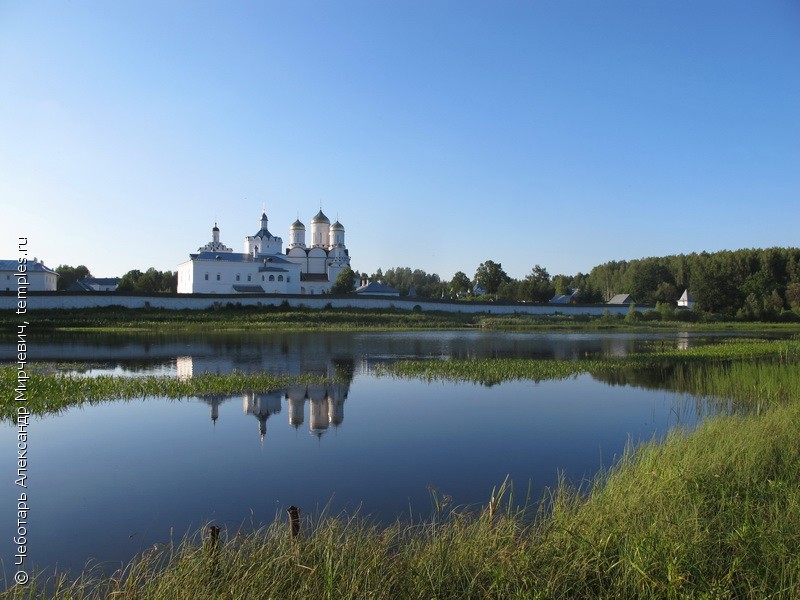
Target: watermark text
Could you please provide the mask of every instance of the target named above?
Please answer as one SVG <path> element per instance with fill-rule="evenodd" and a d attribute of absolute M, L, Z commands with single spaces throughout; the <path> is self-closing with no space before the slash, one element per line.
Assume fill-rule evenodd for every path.
<path fill-rule="evenodd" d="M 17 324 L 16 333 L 16 360 L 17 370 L 16 385 L 14 389 L 14 403 L 16 407 L 17 441 L 16 447 L 17 461 L 15 484 L 20 490 L 17 496 L 15 515 L 16 526 L 14 530 L 13 542 L 15 550 L 14 557 L 15 572 L 14 581 L 19 585 L 25 585 L 30 580 L 26 565 L 28 554 L 28 514 L 30 510 L 28 494 L 28 432 L 31 414 L 28 405 L 28 382 L 30 378 L 28 374 L 28 329 L 30 324 L 26 319 Z M 18 262 L 15 276 L 17 280 L 17 296 L 16 315 L 27 315 L 27 301 L 29 284 L 27 266 L 27 238 L 19 237 L 18 242 Z"/>

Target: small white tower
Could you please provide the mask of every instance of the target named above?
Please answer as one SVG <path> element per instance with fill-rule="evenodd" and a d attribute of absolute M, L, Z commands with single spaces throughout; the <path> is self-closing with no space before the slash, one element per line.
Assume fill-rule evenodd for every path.
<path fill-rule="evenodd" d="M 290 227 L 290 243 L 288 247 L 290 249 L 297 247 L 298 248 L 306 248 L 305 239 L 305 234 L 306 232 L 304 224 L 297 219 Z"/>
<path fill-rule="evenodd" d="M 345 246 L 345 230 L 342 224 L 338 220 L 330 226 L 329 239 L 329 246 L 332 248 Z"/>
<path fill-rule="evenodd" d="M 250 254 L 252 257 L 271 254 L 282 254 L 282 239 L 271 234 L 268 230 L 268 219 L 266 213 L 263 211 L 260 220 L 260 229 L 252 236 L 247 236 L 245 240 L 245 254 Z"/>
<path fill-rule="evenodd" d="M 338 276 L 350 263 L 349 253 L 345 245 L 345 230 L 342 224 L 337 220 L 330 228 L 329 238 L 330 242 L 326 264 L 328 277 L 329 281 L 334 282 Z"/>
<path fill-rule="evenodd" d="M 321 247 L 327 249 L 329 244 L 330 230 L 330 221 L 321 210 L 312 218 L 311 225 L 312 247 Z"/>
<path fill-rule="evenodd" d="M 206 244 L 205 246 L 198 248 L 198 252 L 210 251 L 211 252 L 232 252 L 232 249 L 226 246 L 220 242 L 220 230 L 217 225 L 217 222 L 212 229 L 212 241 Z"/>

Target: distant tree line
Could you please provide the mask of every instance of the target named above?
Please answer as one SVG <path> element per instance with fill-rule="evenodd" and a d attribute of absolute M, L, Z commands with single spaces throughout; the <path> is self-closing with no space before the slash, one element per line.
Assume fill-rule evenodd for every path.
<path fill-rule="evenodd" d="M 543 303 L 558 295 L 575 293 L 575 300 L 582 303 L 601 303 L 620 293 L 631 294 L 638 306 L 656 306 L 661 314 L 669 315 L 684 290 L 688 289 L 697 303 L 696 310 L 728 318 L 748 320 L 800 319 L 800 248 L 768 248 L 685 254 L 624 261 L 612 261 L 596 266 L 587 274 L 551 276 L 545 267 L 535 264 L 523 279 L 514 279 L 505 272 L 501 263 L 488 260 L 480 264 L 471 278 L 460 270 L 448 282 L 436 274 L 406 267 L 380 269 L 370 275 L 346 268 L 333 284 L 332 293 L 350 293 L 365 278 L 396 288 L 404 296 L 411 295 L 424 299 L 486 299 Z M 148 293 L 177 291 L 177 272 L 150 269 L 146 271 L 133 270 L 123 275 L 118 290 Z M 57 289 L 65 289 L 78 280 L 90 275 L 89 269 L 83 265 L 76 267 L 61 265 L 56 270 L 60 275 Z"/>
<path fill-rule="evenodd" d="M 750 320 L 794 319 L 800 316 L 800 248 L 769 248 L 685 254 L 604 263 L 595 267 L 587 274 L 550 276 L 546 268 L 536 264 L 525 278 L 513 279 L 503 269 L 501 264 L 488 259 L 478 266 L 472 279 L 460 270 L 449 282 L 422 270 L 400 267 L 374 273 L 370 278 L 396 288 L 405 296 L 411 288 L 420 298 L 470 298 L 476 285 L 484 292 L 484 298 L 524 302 L 547 302 L 556 295 L 569 294 L 577 290 L 575 300 L 582 303 L 602 303 L 621 293 L 630 294 L 639 306 L 658 306 L 667 314 L 687 288 L 696 302 L 697 310 L 727 318 Z"/>
<path fill-rule="evenodd" d="M 159 271 L 154 268 L 150 268 L 143 273 L 139 270 L 132 270 L 123 275 L 118 286 L 118 291 L 140 292 L 144 293 L 177 292 L 177 272 L 169 271 Z M 57 283 L 57 290 L 66 290 L 75 283 L 89 277 L 93 277 L 90 271 L 84 264 L 74 267 L 67 265 L 59 265 L 55 270 L 59 275 Z"/>
<path fill-rule="evenodd" d="M 800 314 L 800 248 L 769 248 L 765 249 L 747 249 L 709 253 L 705 252 L 628 261 L 616 261 L 593 267 L 587 280 L 588 288 L 601 294 L 606 300 L 614 293 L 630 293 L 639 304 L 674 303 L 687 288 L 697 302 L 698 310 L 728 317 L 762 320 L 780 317 L 784 311 L 793 311 Z"/>
<path fill-rule="evenodd" d="M 503 264 L 488 260 L 478 266 L 472 279 L 462 271 L 457 271 L 450 281 L 442 280 L 438 274 L 428 274 L 423 270 L 404 267 L 391 268 L 384 272 L 380 269 L 367 278 L 398 289 L 401 295 L 412 293 L 420 298 L 437 299 L 475 298 L 480 299 L 491 299 L 526 302 L 548 302 L 554 295 L 569 293 L 572 288 L 584 288 L 587 276 L 580 273 L 574 277 L 559 275 L 552 278 L 546 269 L 537 264 L 531 269 L 531 273 L 521 280 L 511 278 L 502 267 Z M 599 294 L 587 292 L 580 297 L 580 301 L 586 302 L 601 301 Z"/>

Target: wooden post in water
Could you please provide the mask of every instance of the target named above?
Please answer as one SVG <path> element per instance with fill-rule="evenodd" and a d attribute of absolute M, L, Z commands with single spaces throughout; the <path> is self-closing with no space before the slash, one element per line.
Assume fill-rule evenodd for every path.
<path fill-rule="evenodd" d="M 216 553 L 219 545 L 220 527 L 215 525 L 209 525 L 207 530 L 209 535 L 207 545 L 208 552 L 212 555 Z"/>
<path fill-rule="evenodd" d="M 300 509 L 292 504 L 287 510 L 289 516 L 290 536 L 293 542 L 298 538 L 300 531 L 300 515 L 299 517 Z"/>

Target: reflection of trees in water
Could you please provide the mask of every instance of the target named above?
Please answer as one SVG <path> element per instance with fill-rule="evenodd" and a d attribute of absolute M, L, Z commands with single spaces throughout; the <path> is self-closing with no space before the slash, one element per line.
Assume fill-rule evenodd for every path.
<path fill-rule="evenodd" d="M 652 368 L 624 368 L 590 373 L 595 380 L 614 386 L 627 386 L 656 391 L 660 390 L 689 395 L 694 397 L 681 406 L 685 410 L 693 404 L 696 416 L 704 416 L 708 414 L 743 414 L 752 412 L 757 408 L 751 399 L 725 397 L 719 391 L 724 388 L 716 384 L 726 377 L 731 365 L 719 364 L 680 363 L 678 364 L 666 364 Z"/>
<path fill-rule="evenodd" d="M 335 380 L 350 385 L 354 377 L 355 371 L 355 360 L 351 357 L 347 357 L 343 358 L 332 358 L 333 372 Z"/>
<path fill-rule="evenodd" d="M 73 335 L 43 336 L 37 343 L 37 361 L 102 362 L 105 367 L 135 370 L 175 368 L 177 359 L 187 359 L 193 363 L 195 374 L 205 371 L 223 374 L 236 370 L 247 372 L 263 370 L 275 373 L 299 374 L 336 360 L 347 359 L 354 361 L 357 368 L 368 368 L 370 361 L 433 357 L 452 358 L 491 358 L 576 359 L 600 356 L 624 356 L 654 343 L 675 347 L 675 336 L 652 336 L 645 334 L 527 334 L 508 332 L 318 332 L 269 332 L 139 333 L 119 332 L 92 334 L 78 332 Z M 14 359 L 9 349 L 2 356 L 6 361 Z"/>
<path fill-rule="evenodd" d="M 674 390 L 668 386 L 675 365 L 650 369 L 632 368 L 625 368 L 595 372 L 591 374 L 594 379 L 613 386 L 630 386 L 653 390 Z"/>

